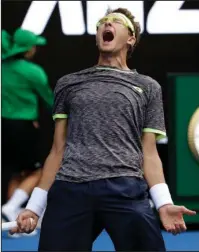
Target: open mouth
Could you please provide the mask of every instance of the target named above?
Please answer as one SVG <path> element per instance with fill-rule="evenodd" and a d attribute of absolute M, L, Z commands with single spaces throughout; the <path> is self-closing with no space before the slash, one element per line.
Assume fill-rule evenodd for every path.
<path fill-rule="evenodd" d="M 103 41 L 106 42 L 111 42 L 114 38 L 114 36 L 112 32 L 110 31 L 104 31 L 103 34 Z"/>

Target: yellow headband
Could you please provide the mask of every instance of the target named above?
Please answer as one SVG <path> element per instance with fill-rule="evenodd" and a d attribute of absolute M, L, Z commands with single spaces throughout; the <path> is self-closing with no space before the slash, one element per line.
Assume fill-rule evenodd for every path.
<path fill-rule="evenodd" d="M 109 14 L 105 17 L 99 20 L 99 22 L 97 24 L 97 28 L 99 27 L 100 23 L 100 21 L 106 18 L 108 19 L 110 17 L 111 20 L 114 16 L 115 17 L 121 19 L 126 27 L 130 29 L 132 32 L 133 34 L 135 31 L 134 27 L 129 18 L 127 18 L 124 14 L 120 13 L 111 13 Z"/>

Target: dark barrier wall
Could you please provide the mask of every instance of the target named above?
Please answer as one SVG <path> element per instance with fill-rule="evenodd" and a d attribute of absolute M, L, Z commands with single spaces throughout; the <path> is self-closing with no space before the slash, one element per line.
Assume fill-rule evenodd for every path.
<path fill-rule="evenodd" d="M 186 206 L 199 211 L 199 160 L 196 159 L 191 150 L 188 143 L 188 131 L 191 119 L 196 110 L 199 108 L 199 75 L 180 75 L 169 75 L 170 96 L 171 100 L 169 115 L 170 114 L 172 120 L 170 120 L 170 128 L 169 155 L 170 158 L 169 163 L 169 181 L 174 201 L 180 204 L 185 204 Z M 199 214 L 195 218 L 191 217 L 186 219 L 191 221 L 196 220 L 199 224 Z"/>

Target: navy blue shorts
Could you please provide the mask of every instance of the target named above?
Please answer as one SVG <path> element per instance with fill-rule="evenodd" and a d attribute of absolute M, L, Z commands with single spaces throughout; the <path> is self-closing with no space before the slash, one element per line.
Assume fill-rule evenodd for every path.
<path fill-rule="evenodd" d="M 148 196 L 148 187 L 145 180 L 132 177 L 120 177 L 118 178 L 103 179 L 95 181 L 82 183 L 74 183 L 62 181 L 55 181 L 48 193 L 48 198 L 46 211 L 42 223 L 39 247 L 39 251 L 91 251 L 93 242 L 103 229 L 107 231 L 112 240 L 117 251 L 165 251 L 165 247 L 158 222 L 150 206 Z"/>

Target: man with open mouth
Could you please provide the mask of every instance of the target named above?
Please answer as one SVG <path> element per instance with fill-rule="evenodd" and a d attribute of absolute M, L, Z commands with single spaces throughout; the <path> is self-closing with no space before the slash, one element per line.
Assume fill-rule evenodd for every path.
<path fill-rule="evenodd" d="M 135 21 L 134 16 L 126 9 L 120 8 L 109 12 L 97 24 L 96 42 L 99 50 L 99 58 L 97 66 L 64 76 L 58 81 L 55 90 L 55 99 L 53 113 L 55 124 L 54 142 L 50 153 L 45 163 L 43 175 L 38 187 L 35 188 L 24 212 L 21 213 L 17 219 L 18 227 L 10 232 L 32 232 L 36 226 L 39 218 L 47 204 L 42 224 L 39 246 L 39 251 L 91 251 L 93 242 L 99 233 L 104 229 L 108 232 L 117 251 L 166 251 L 160 228 L 149 202 L 150 195 L 159 214 L 164 228 L 169 232 L 176 234 L 186 230 L 183 214 L 193 215 L 196 213 L 184 207 L 174 205 L 167 185 L 164 178 L 162 166 L 156 147 L 156 140 L 166 136 L 161 91 L 160 85 L 150 77 L 140 74 L 135 70 L 130 70 L 127 65 L 127 58 L 132 52 L 139 41 L 140 33 L 139 23 Z"/>

